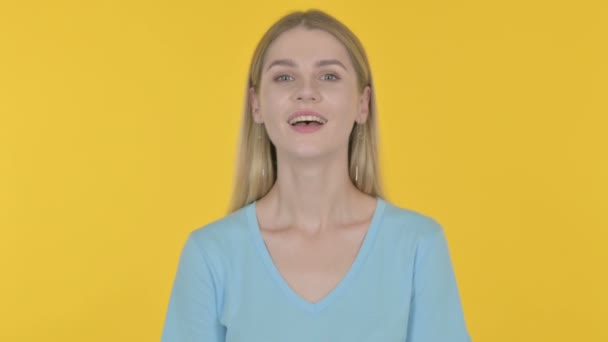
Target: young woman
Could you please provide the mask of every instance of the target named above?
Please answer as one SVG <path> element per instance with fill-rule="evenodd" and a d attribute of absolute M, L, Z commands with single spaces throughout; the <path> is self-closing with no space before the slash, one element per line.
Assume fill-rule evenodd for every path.
<path fill-rule="evenodd" d="M 227 216 L 191 232 L 183 247 L 168 307 L 162 341 L 331 342 L 465 342 L 470 340 L 465 323 L 456 281 L 443 229 L 433 218 L 394 205 L 382 198 L 377 161 L 376 113 L 370 68 L 362 45 L 349 29 L 329 15 L 317 10 L 291 13 L 282 18 L 267 31 L 256 49 L 251 63 L 241 137 L 240 155 L 231 210 Z"/>

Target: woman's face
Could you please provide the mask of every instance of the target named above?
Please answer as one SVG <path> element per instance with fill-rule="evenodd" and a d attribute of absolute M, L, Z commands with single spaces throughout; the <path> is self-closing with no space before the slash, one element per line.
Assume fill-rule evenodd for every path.
<path fill-rule="evenodd" d="M 335 152 L 341 149 L 347 150 L 349 135 L 355 122 L 362 123 L 367 119 L 370 95 L 370 90 L 368 86 L 359 94 L 356 74 L 346 48 L 333 35 L 321 30 L 311 30 L 299 27 L 283 32 L 268 48 L 262 68 L 259 94 L 250 89 L 250 98 L 255 122 L 264 124 L 269 137 L 279 152 L 285 152 L 297 157 L 313 157 Z M 294 126 L 288 122 L 294 117 L 301 114 L 321 116 L 325 123 L 317 127 Z"/>

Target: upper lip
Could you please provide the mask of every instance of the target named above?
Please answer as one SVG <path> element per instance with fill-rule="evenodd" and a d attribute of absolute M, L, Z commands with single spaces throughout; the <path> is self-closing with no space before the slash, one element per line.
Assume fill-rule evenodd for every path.
<path fill-rule="evenodd" d="M 288 123 L 293 119 L 299 116 L 315 116 L 319 117 L 325 121 L 326 122 L 328 121 L 324 116 L 319 113 L 312 110 L 300 110 L 293 113 L 293 114 L 288 117 L 287 121 Z"/>

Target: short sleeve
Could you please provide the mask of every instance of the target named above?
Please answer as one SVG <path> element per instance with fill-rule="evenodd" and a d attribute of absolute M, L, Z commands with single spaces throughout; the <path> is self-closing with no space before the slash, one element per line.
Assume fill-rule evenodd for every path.
<path fill-rule="evenodd" d="M 170 297 L 161 339 L 162 342 L 223 342 L 225 338 L 225 331 L 218 321 L 215 290 L 212 274 L 203 253 L 191 233 L 182 249 Z"/>
<path fill-rule="evenodd" d="M 459 293 L 446 239 L 443 229 L 437 222 L 433 220 L 434 231 L 420 238 L 416 253 L 415 266 L 413 280 L 413 287 L 408 328 L 407 342 L 470 342 L 471 339 L 466 326 Z"/>

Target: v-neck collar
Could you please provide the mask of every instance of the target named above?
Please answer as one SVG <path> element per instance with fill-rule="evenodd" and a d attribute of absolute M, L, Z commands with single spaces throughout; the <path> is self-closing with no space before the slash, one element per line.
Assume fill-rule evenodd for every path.
<path fill-rule="evenodd" d="M 257 216 L 256 208 L 257 200 L 247 206 L 246 211 L 249 229 L 253 242 L 272 278 L 283 291 L 291 301 L 304 310 L 311 313 L 318 313 L 329 305 L 343 292 L 351 285 L 353 279 L 356 275 L 370 252 L 379 229 L 386 203 L 382 198 L 376 196 L 377 202 L 376 207 L 364 239 L 354 260 L 346 274 L 334 288 L 324 297 L 320 300 L 314 303 L 307 301 L 298 294 L 291 288 L 283 277 L 274 263 L 265 243 L 261 233 Z"/>

